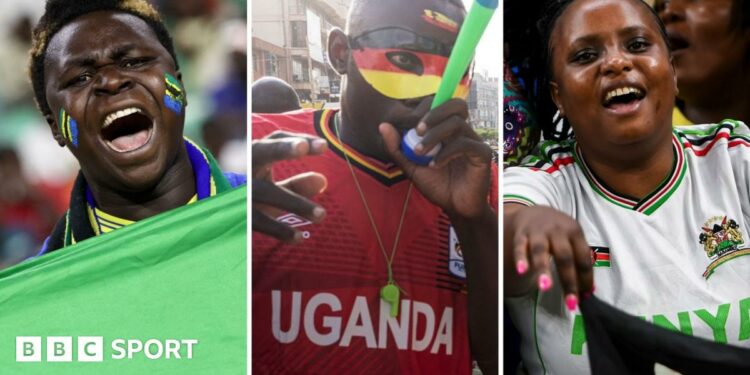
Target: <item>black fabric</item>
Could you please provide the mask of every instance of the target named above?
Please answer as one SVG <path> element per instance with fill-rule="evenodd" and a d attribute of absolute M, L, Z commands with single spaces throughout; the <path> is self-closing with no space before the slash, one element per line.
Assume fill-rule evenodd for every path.
<path fill-rule="evenodd" d="M 581 301 L 580 307 L 584 320 L 591 371 L 592 375 L 654 374 L 654 364 L 658 363 L 684 374 L 750 374 L 750 350 L 735 346 L 717 343 L 666 329 L 625 313 L 594 297 Z"/>
<path fill-rule="evenodd" d="M 39 255 L 45 253 L 64 247 L 64 235 L 65 231 L 66 221 L 65 214 L 63 217 L 59 219 L 54 228 L 52 232 L 46 241 Z"/>
<path fill-rule="evenodd" d="M 72 189 L 69 209 L 70 221 L 69 226 L 77 243 L 95 236 L 95 234 L 89 222 L 87 210 L 87 203 L 85 190 L 86 186 L 85 179 L 80 171 Z M 53 251 L 64 247 L 65 243 L 66 214 L 57 223 L 51 234 L 43 251 L 45 253 Z"/>
<path fill-rule="evenodd" d="M 512 321 L 507 307 L 504 305 L 503 340 L 503 346 L 504 350 L 503 357 L 503 374 L 515 374 L 522 360 L 520 351 L 521 345 L 521 338 L 519 333 Z"/>

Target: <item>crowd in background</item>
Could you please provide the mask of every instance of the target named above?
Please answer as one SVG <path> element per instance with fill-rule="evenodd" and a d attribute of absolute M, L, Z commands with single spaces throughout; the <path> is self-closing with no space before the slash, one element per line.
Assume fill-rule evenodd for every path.
<path fill-rule="evenodd" d="M 0 76 L 4 78 L 0 91 L 0 214 L 0 269 L 13 265 L 35 254 L 66 208 L 72 183 L 78 171 L 78 163 L 69 151 L 57 145 L 44 119 L 34 105 L 33 96 L 26 69 L 31 37 L 31 29 L 43 12 L 45 0 L 6 0 L 0 5 L 0 55 Z M 247 45 L 246 0 L 151 0 L 163 16 L 174 41 L 189 102 L 185 123 L 185 135 L 210 149 L 225 171 L 246 173 L 247 62 Z"/>

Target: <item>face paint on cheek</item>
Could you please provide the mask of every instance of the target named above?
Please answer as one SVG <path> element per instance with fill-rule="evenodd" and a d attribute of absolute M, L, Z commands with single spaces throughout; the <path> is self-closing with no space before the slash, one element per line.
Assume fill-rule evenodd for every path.
<path fill-rule="evenodd" d="M 164 102 L 167 107 L 178 115 L 182 114 L 183 106 L 184 108 L 185 98 L 184 91 L 178 79 L 168 73 L 165 73 L 165 82 L 166 86 L 164 98 Z"/>
<path fill-rule="evenodd" d="M 435 94 L 440 84 L 441 78 L 447 64 L 448 58 L 443 56 L 400 49 L 385 49 L 365 48 L 352 51 L 353 58 L 360 73 L 368 84 L 381 94 L 389 98 L 402 100 L 407 99 L 418 98 Z M 467 74 L 462 80 L 454 93 L 454 97 L 466 98 L 468 91 L 471 75 Z"/>
<path fill-rule="evenodd" d="M 78 148 L 78 130 L 77 123 L 65 110 L 61 108 L 59 112 L 59 117 L 58 122 L 60 131 L 63 136 L 73 147 Z"/>

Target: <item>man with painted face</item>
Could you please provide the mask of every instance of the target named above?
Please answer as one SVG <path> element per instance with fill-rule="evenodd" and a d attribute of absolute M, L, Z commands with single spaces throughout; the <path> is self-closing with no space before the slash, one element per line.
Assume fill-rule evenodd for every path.
<path fill-rule="evenodd" d="M 434 373 L 469 374 L 473 358 L 486 374 L 497 373 L 497 259 L 496 166 L 492 165 L 490 148 L 474 133 L 467 121 L 467 105 L 463 99 L 453 99 L 430 111 L 430 106 L 466 11 L 459 1 L 424 0 L 404 2 L 355 0 L 351 5 L 345 32 L 335 29 L 329 35 L 328 54 L 331 65 L 342 77 L 342 110 L 302 111 L 289 114 L 253 115 L 253 356 L 254 373 Z M 423 155 L 440 142 L 443 146 L 429 166 L 418 166 L 408 161 L 398 147 L 402 134 L 413 127 L 424 137 L 416 152 Z M 456 94 L 464 93 L 470 81 L 468 75 L 460 84 Z"/>
<path fill-rule="evenodd" d="M 243 183 L 244 175 L 222 174 L 212 156 L 182 135 L 187 101 L 171 39 L 158 14 L 146 0 L 108 0 L 85 2 L 66 0 L 50 0 L 42 17 L 34 30 L 30 64 L 30 74 L 37 104 L 46 119 L 57 142 L 70 150 L 80 163 L 81 171 L 74 185 L 69 209 L 48 238 L 40 254 L 61 248 L 192 202 L 209 197 Z"/>

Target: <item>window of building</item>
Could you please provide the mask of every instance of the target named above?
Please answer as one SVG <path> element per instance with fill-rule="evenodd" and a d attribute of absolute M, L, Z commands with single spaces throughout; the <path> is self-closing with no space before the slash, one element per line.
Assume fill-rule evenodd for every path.
<path fill-rule="evenodd" d="M 278 57 L 273 54 L 269 52 L 264 52 L 263 57 L 265 68 L 264 74 L 272 76 L 278 76 Z"/>
<path fill-rule="evenodd" d="M 291 21 L 292 35 L 292 48 L 303 48 L 307 46 L 307 28 L 306 21 Z"/>
<path fill-rule="evenodd" d="M 293 78 L 292 76 L 294 82 L 310 82 L 308 62 L 306 60 L 302 60 L 294 59 L 292 62 L 292 70 Z"/>
<path fill-rule="evenodd" d="M 292 15 L 303 15 L 305 14 L 306 4 L 305 0 L 291 0 L 289 3 L 289 14 Z"/>

